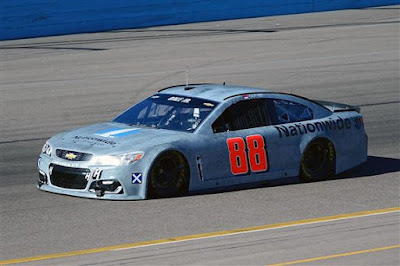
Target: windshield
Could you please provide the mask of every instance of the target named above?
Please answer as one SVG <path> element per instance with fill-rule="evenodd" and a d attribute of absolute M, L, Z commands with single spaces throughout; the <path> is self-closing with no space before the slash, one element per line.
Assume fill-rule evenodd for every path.
<path fill-rule="evenodd" d="M 218 104 L 215 102 L 202 99 L 164 94 L 157 94 L 139 103 L 118 116 L 113 122 L 117 122 L 131 125 L 142 126 L 188 132 L 193 132 L 214 108 Z"/>

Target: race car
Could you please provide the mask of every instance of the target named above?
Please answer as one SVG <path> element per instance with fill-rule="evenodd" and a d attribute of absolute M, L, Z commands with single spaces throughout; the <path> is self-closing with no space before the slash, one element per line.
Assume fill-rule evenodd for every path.
<path fill-rule="evenodd" d="M 310 100 L 296 95 L 269 91 L 250 87 L 212 84 L 192 84 L 168 87 L 128 109 L 110 122 L 100 123 L 61 133 L 50 138 L 44 145 L 38 161 L 39 177 L 37 186 L 40 190 L 80 197 L 116 200 L 134 200 L 181 195 L 189 192 L 261 183 L 274 179 L 297 176 L 304 181 L 324 180 L 367 161 L 367 139 L 362 116 L 358 107 L 331 102 Z"/>

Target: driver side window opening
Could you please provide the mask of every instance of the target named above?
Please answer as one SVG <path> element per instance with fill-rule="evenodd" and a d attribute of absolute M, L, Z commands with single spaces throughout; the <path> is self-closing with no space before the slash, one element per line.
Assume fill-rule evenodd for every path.
<path fill-rule="evenodd" d="M 233 105 L 227 108 L 222 114 L 212 125 L 213 132 L 216 133 L 246 129 L 258 127 L 267 126 L 271 124 L 270 119 L 268 114 L 267 103 L 265 99 L 255 99 L 251 100 L 244 100 Z"/>

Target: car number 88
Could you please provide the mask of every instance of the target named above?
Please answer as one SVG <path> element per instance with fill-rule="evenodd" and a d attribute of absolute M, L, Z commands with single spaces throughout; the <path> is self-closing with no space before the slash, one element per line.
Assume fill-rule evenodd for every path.
<path fill-rule="evenodd" d="M 227 139 L 227 144 L 229 152 L 230 166 L 232 174 L 237 175 L 242 174 L 246 174 L 249 169 L 249 164 L 252 172 L 262 172 L 268 170 L 267 155 L 265 148 L 265 143 L 264 139 L 262 135 L 251 135 L 246 137 L 246 141 L 240 137 L 236 137 Z M 247 152 L 246 149 L 246 142 L 247 144 Z"/>

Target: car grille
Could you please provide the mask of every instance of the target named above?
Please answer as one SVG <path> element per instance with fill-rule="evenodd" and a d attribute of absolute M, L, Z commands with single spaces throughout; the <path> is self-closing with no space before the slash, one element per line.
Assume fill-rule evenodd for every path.
<path fill-rule="evenodd" d="M 82 189 L 86 188 L 88 181 L 85 177 L 90 173 L 90 169 L 78 168 L 73 168 L 56 165 L 51 164 L 50 167 L 50 180 L 53 185 L 59 187 L 63 188 L 76 189 Z"/>
<path fill-rule="evenodd" d="M 57 149 L 56 152 L 57 157 L 67 160 L 74 161 L 89 161 L 92 157 L 93 155 L 91 154 L 79 152 L 72 151 L 60 149 Z M 72 157 L 67 157 L 70 156 Z"/>

